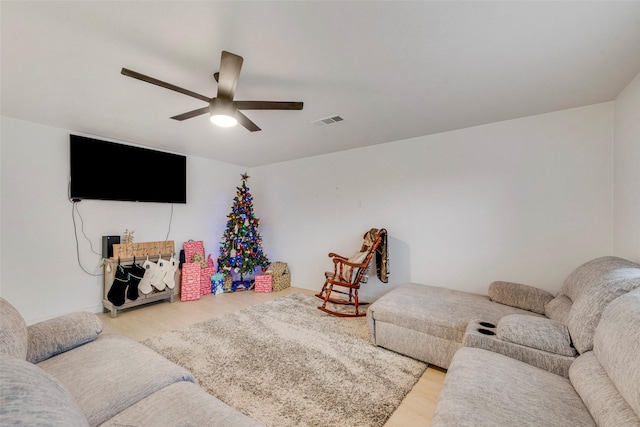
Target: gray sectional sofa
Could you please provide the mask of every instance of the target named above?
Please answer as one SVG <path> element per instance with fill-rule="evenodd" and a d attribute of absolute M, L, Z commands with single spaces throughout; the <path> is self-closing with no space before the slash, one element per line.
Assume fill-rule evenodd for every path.
<path fill-rule="evenodd" d="M 484 349 L 469 347 L 461 348 L 455 355 L 451 363 L 432 418 L 432 427 L 485 427 L 508 426 L 583 427 L 595 426 L 626 427 L 640 427 L 640 288 L 617 298 L 607 306 L 597 326 L 593 339 L 593 349 L 580 354 L 571 365 L 568 379 L 509 357 Z"/>
<path fill-rule="evenodd" d="M 616 298 L 640 286 L 640 265 L 618 257 L 607 256 L 594 259 L 579 266 L 566 278 L 557 296 L 544 290 L 518 283 L 494 282 L 489 286 L 488 296 L 417 284 L 407 284 L 397 288 L 384 295 L 370 306 L 367 315 L 371 339 L 374 344 L 447 369 L 456 351 L 465 346 L 485 348 L 528 363 L 556 374 L 567 377 L 571 365 L 577 356 L 592 349 L 595 329 L 606 306 Z"/>
<path fill-rule="evenodd" d="M 102 323 L 95 314 L 81 312 L 67 315 L 28 326 L 18 312 L 5 300 L 0 297 L 0 425 L 23 426 L 194 426 L 263 426 L 256 421 L 240 413 L 212 396 L 199 387 L 191 373 L 141 344 L 122 336 L 102 334 Z"/>
<path fill-rule="evenodd" d="M 485 426 L 591 426 L 640 427 L 640 265 L 617 257 L 601 257 L 582 264 L 567 277 L 557 295 L 525 285 L 505 282 L 493 282 L 486 296 L 415 284 L 404 285 L 390 292 L 371 305 L 367 313 L 371 339 L 375 344 L 448 369 L 432 421 L 432 427 Z"/>

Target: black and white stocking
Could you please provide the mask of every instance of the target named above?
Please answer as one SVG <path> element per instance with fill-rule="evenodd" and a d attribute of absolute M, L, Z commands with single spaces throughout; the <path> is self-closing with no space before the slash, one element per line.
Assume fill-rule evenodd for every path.
<path fill-rule="evenodd" d="M 115 277 L 111 287 L 107 295 L 107 299 L 116 306 L 122 306 L 125 302 L 125 295 L 127 287 L 129 284 L 129 273 L 119 264 L 116 269 Z"/>
<path fill-rule="evenodd" d="M 129 286 L 127 290 L 127 298 L 131 300 L 136 300 L 139 295 L 138 286 L 143 277 L 146 270 L 140 265 L 134 262 L 131 268 L 130 273 L 130 281 Z"/>

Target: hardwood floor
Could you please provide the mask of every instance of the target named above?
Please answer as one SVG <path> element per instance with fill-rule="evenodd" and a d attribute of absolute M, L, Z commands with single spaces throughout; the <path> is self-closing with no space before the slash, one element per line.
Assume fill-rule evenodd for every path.
<path fill-rule="evenodd" d="M 313 291 L 292 287 L 276 293 L 257 293 L 249 291 L 216 295 L 207 295 L 196 301 L 183 302 L 177 301 L 173 303 L 161 302 L 119 313 L 116 318 L 111 318 L 109 313 L 98 314 L 104 323 L 104 333 L 112 333 L 124 335 L 139 341 L 168 331 L 182 328 L 214 317 L 218 317 L 243 308 L 294 293 L 314 294 Z M 446 371 L 436 367 L 429 366 L 425 372 L 386 423 L 384 427 L 400 427 L 429 426 L 437 398 L 443 383 Z"/>

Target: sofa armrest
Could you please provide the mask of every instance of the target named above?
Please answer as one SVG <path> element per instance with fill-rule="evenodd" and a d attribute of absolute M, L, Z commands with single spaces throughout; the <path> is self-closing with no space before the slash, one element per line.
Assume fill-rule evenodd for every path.
<path fill-rule="evenodd" d="M 497 338 L 506 341 L 528 347 L 562 355 L 576 357 L 577 353 L 576 349 L 572 346 L 568 328 L 563 324 L 547 318 L 525 315 L 514 314 L 503 317 L 499 322 L 497 326 Z"/>
<path fill-rule="evenodd" d="M 517 283 L 500 281 L 496 281 L 490 284 L 488 292 L 489 297 L 492 301 L 541 314 L 545 314 L 545 305 L 555 297 L 546 290 L 526 285 Z"/>
<path fill-rule="evenodd" d="M 92 341 L 102 332 L 103 328 L 102 321 L 94 314 L 87 312 L 77 312 L 57 317 L 31 325 L 27 327 L 28 339 L 27 361 L 33 363 L 37 363 L 56 355 L 72 349 L 88 342 Z"/>
<path fill-rule="evenodd" d="M 469 321 L 462 343 L 466 347 L 470 347 L 479 348 L 502 354 L 509 357 L 558 375 L 568 378 L 570 365 L 576 360 L 576 356 L 568 356 L 523 345 L 500 339 L 497 334 L 498 327 L 488 327 L 488 322 L 477 320 Z M 537 317 L 535 316 L 522 316 L 525 317 Z M 543 321 L 548 319 L 541 318 Z"/>

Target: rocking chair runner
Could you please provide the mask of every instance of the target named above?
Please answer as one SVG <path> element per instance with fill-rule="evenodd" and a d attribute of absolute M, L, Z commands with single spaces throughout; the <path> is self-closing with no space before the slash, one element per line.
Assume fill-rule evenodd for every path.
<path fill-rule="evenodd" d="M 358 291 L 375 253 L 383 241 L 386 246 L 386 230 L 373 228 L 365 234 L 361 250 L 349 258 L 333 253 L 328 254 L 334 265 L 333 271 L 325 272 L 325 282 L 321 291 L 315 296 L 323 300 L 323 304 L 317 308 L 322 311 L 340 317 L 362 317 L 366 315 L 366 310 L 360 313 L 359 306 L 370 304 L 359 300 Z M 339 312 L 327 308 L 327 303 L 354 306 L 354 312 Z M 331 293 L 346 294 L 347 298 L 333 298 Z M 338 290 L 333 287 L 347 288 L 344 290 Z"/>

